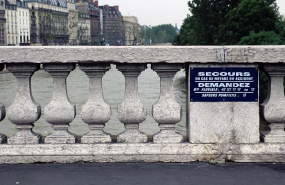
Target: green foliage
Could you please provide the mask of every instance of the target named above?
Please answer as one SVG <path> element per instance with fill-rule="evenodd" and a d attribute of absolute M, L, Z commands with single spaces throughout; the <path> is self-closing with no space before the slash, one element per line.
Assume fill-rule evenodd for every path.
<path fill-rule="evenodd" d="M 57 40 L 57 37 L 61 35 L 68 35 L 68 28 L 67 17 L 56 12 L 49 12 L 41 11 L 38 13 L 39 19 L 39 28 L 36 29 L 38 32 L 40 36 L 41 42 L 42 43 L 45 45 L 50 45 L 54 44 Z M 68 37 L 64 37 L 64 40 L 62 44 L 64 43 L 64 44 L 68 43 Z"/>
<path fill-rule="evenodd" d="M 151 37 L 154 43 L 165 43 L 172 42 L 177 34 L 174 26 L 170 24 L 164 24 L 156 26 L 155 26 L 151 28 Z"/>
<path fill-rule="evenodd" d="M 277 4 L 275 0 L 191 0 L 188 4 L 191 15 L 188 15 L 183 24 L 180 30 L 180 34 L 175 37 L 173 44 L 178 45 L 237 45 L 239 42 L 244 43 L 249 41 L 254 42 L 253 39 L 258 35 L 264 37 L 259 41 L 261 45 L 261 40 L 266 43 L 271 42 L 274 44 L 281 42 L 277 41 L 279 37 L 270 32 L 273 31 L 277 34 L 284 34 L 279 36 L 283 41 L 285 37 L 284 21 L 280 21 Z M 250 37 L 251 31 L 257 34 L 252 33 Z M 248 36 L 251 38 L 243 38 Z M 264 33 L 269 32 L 271 33 Z"/>
<path fill-rule="evenodd" d="M 240 42 L 238 42 L 238 45 L 279 45 L 283 44 L 283 41 L 281 36 L 277 34 L 273 31 L 262 31 L 258 33 L 256 33 L 253 31 L 251 31 L 249 35 L 241 38 Z"/>
<path fill-rule="evenodd" d="M 241 0 L 193 0 L 187 3 L 190 9 L 191 14 L 185 20 L 180 30 L 180 34 L 174 40 L 173 44 L 180 45 L 212 45 L 216 43 L 214 39 L 214 35 L 218 33 L 220 25 L 224 24 L 226 20 L 225 15 L 231 10 L 237 6 Z"/>
<path fill-rule="evenodd" d="M 242 37 L 248 36 L 252 30 L 256 33 L 263 31 L 276 31 L 276 27 L 275 24 L 278 20 L 278 14 L 276 13 L 276 9 L 274 5 L 271 4 L 275 1 L 270 1 L 270 3 L 266 0 L 243 0 L 237 7 L 233 9 L 225 16 L 226 20 L 225 24 L 221 25 L 218 34 L 215 36 L 216 40 L 216 44 L 223 45 L 233 45 L 239 43 Z"/>
<path fill-rule="evenodd" d="M 86 26 L 87 27 L 81 26 L 79 26 L 77 32 L 77 39 L 79 40 L 79 44 L 82 45 L 89 45 L 91 43 L 91 39 L 89 35 L 90 31 L 90 29 Z"/>

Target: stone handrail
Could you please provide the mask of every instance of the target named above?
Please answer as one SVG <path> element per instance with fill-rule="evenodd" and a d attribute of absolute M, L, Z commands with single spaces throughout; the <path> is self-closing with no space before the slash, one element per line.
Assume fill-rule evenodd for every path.
<path fill-rule="evenodd" d="M 19 47 L 9 46 L 11 47 L 0 46 L 1 51 L 0 58 L 0 63 L 49 63 L 53 62 L 60 63 L 75 63 L 82 62 L 91 63 L 100 62 L 127 63 L 219 63 L 223 62 L 228 63 L 285 63 L 284 55 L 285 47 L 283 46 L 185 46 L 173 47 L 169 46 L 153 47 L 111 47 L 113 46 L 105 47 L 85 47 L 78 46 L 62 47 L 58 46 L 40 47 L 31 47 L 25 46 Z"/>
<path fill-rule="evenodd" d="M 195 46 L 191 47 L 0 47 L 0 72 L 5 68 L 17 78 L 18 87 L 14 103 L 5 110 L 5 106 L 0 103 L 0 121 L 7 116 L 12 123 L 16 125 L 18 132 L 9 138 L 0 133 L 0 163 L 62 162 L 90 161 L 95 162 L 132 162 L 141 161 L 154 162 L 163 161 L 186 162 L 199 160 L 214 161 L 221 161 L 230 160 L 240 162 L 285 162 L 285 106 L 283 81 L 285 73 L 285 46 Z M 229 66 L 245 66 L 258 67 L 270 76 L 270 86 L 267 100 L 260 106 L 261 116 L 269 123 L 270 131 L 259 134 L 259 113 L 258 102 L 246 104 L 231 103 L 223 104 L 224 110 L 233 109 L 228 114 L 233 116 L 229 119 L 242 128 L 238 128 L 230 122 L 221 123 L 219 130 L 215 130 L 215 120 L 210 123 L 206 123 L 209 118 L 203 118 L 199 115 L 201 111 L 207 112 L 209 107 L 219 104 L 191 104 L 187 98 L 188 115 L 182 115 L 181 105 L 176 102 L 173 93 L 173 77 L 180 69 L 185 68 L 187 72 L 190 66 L 205 66 L 209 67 L 213 65 L 224 67 Z M 111 107 L 104 99 L 102 87 L 102 78 L 109 69 L 111 64 L 116 64 L 117 69 L 125 76 L 125 97 L 123 102 L 118 105 L 118 118 L 125 126 L 125 131 L 117 136 L 117 143 L 113 142 L 111 136 L 103 131 L 105 124 L 110 120 L 111 112 Z M 146 110 L 139 97 L 138 90 L 138 75 L 147 68 L 147 64 L 151 64 L 152 70 L 156 72 L 160 78 L 160 97 L 152 109 L 152 116 L 159 125 L 161 131 L 153 136 L 153 140 L 149 141 L 146 135 L 139 130 L 139 124 L 146 119 Z M 69 125 L 74 119 L 76 115 L 76 106 L 69 101 L 66 85 L 66 79 L 70 72 L 75 69 L 76 64 L 89 77 L 89 99 L 82 108 L 81 117 L 82 121 L 88 124 L 90 131 L 78 141 L 76 135 L 68 131 Z M 53 125 L 54 132 L 43 140 L 40 134 L 33 132 L 34 123 L 41 117 L 41 107 L 33 98 L 31 88 L 31 77 L 40 67 L 40 63 L 53 79 L 53 95 L 51 101 L 44 109 L 44 116 L 47 122 Z M 187 141 L 179 134 L 175 132 L 175 124 L 181 120 L 182 116 L 187 116 L 187 124 L 188 130 Z M 248 123 L 240 118 L 246 114 L 242 112 L 242 106 L 248 106 L 254 114 Z M 217 138 L 210 138 L 211 133 L 217 134 Z M 220 117 L 220 115 L 214 115 L 210 120 Z M 203 133 L 201 129 L 211 130 Z M 197 125 L 205 123 L 205 127 Z M 252 132 L 246 131 L 252 127 Z M 213 109 L 208 110 L 212 115 Z M 200 118 L 204 122 L 199 122 Z"/>

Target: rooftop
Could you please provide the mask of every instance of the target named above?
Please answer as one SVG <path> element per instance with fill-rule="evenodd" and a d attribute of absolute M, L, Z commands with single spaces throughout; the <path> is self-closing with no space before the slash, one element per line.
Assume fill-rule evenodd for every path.
<path fill-rule="evenodd" d="M 26 2 L 37 2 L 45 4 L 49 4 L 50 5 L 62 7 L 67 8 L 67 2 L 63 0 L 26 0 Z"/>

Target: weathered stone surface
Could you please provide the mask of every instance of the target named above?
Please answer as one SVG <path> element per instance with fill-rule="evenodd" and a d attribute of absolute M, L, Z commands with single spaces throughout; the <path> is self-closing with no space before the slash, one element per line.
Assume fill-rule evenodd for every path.
<path fill-rule="evenodd" d="M 32 130 L 33 126 L 34 125 L 19 125 L 15 127 L 19 130 L 19 131 L 11 137 L 8 139 L 7 143 L 12 145 L 25 144 L 38 144 L 41 140 L 41 135 L 33 132 Z"/>
<path fill-rule="evenodd" d="M 4 105 L 0 103 L 0 121 L 1 121 L 5 118 L 6 114 L 5 107 Z M 0 143 L 2 143 L 6 141 L 7 137 L 3 134 L 0 133 Z M 0 64 L 0 71 L 2 71 L 4 67 L 4 65 L 2 64 Z"/>
<path fill-rule="evenodd" d="M 102 61 L 121 63 L 215 63 L 219 62 L 234 63 L 285 63 L 284 54 L 285 50 L 284 46 L 217 46 L 171 46 L 164 47 L 160 46 L 142 47 L 143 46 L 135 47 L 98 47 L 68 46 L 70 47 L 54 46 L 28 47 L 0 47 L 0 63 L 77 63 L 79 62 L 102 63 Z"/>
<path fill-rule="evenodd" d="M 280 64 L 276 64 L 278 65 L 265 65 L 263 69 L 267 72 L 270 77 L 270 82 L 268 92 L 268 96 L 264 103 L 261 106 L 261 110 L 262 114 L 266 121 L 270 123 L 269 127 L 270 127 L 271 130 L 263 133 L 261 135 L 262 140 L 265 142 L 271 142 L 269 143 L 275 142 L 279 142 L 284 143 L 285 141 L 285 130 L 284 132 L 285 124 L 285 107 L 284 88 L 283 81 L 284 83 L 285 70 L 285 66 Z"/>
<path fill-rule="evenodd" d="M 138 144 L 132 143 L 122 143 L 118 144 L 47 144 L 43 144 L 33 145 L 29 144 L 25 145 L 0 145 L 0 163 L 25 163 L 48 162 L 73 163 L 76 162 L 189 162 L 193 161 L 216 162 L 224 162 L 227 160 L 238 162 L 285 162 L 285 144 L 269 144 L 265 143 L 251 144 L 192 144 L 188 143 L 172 144 L 160 144 L 142 143 Z"/>
<path fill-rule="evenodd" d="M 81 143 L 108 143 L 112 142 L 111 135 L 107 133 L 106 134 L 103 130 L 105 126 L 105 124 L 89 124 L 89 126 L 88 126 L 90 130 L 89 133 L 85 134 L 81 139 Z"/>
<path fill-rule="evenodd" d="M 179 143 L 183 142 L 183 136 L 175 132 L 175 124 L 160 124 L 159 126 L 161 130 L 160 132 L 153 135 L 153 142 L 156 143 Z"/>
<path fill-rule="evenodd" d="M 139 124 L 125 124 L 125 131 L 117 136 L 117 142 L 120 143 L 142 143 L 147 142 L 147 136 L 143 133 L 139 131 Z"/>
<path fill-rule="evenodd" d="M 1 121 L 5 118 L 6 114 L 5 107 L 4 105 L 0 103 L 0 121 Z M 4 67 L 4 64 L 0 64 L 0 71 L 2 71 Z"/>
<path fill-rule="evenodd" d="M 0 133 L 0 143 L 2 143 L 6 141 L 7 140 L 7 136 L 3 134 Z"/>
<path fill-rule="evenodd" d="M 21 144 L 32 143 L 36 144 L 40 142 L 41 136 L 33 132 L 32 129 L 34 125 L 33 124 L 40 118 L 41 114 L 41 109 L 39 104 L 37 104 L 33 98 L 31 88 L 31 77 L 39 68 L 39 64 L 7 64 L 7 68 L 17 79 L 18 83 L 18 87 L 15 99 L 12 105 L 8 108 L 7 115 L 11 122 L 17 125 L 18 132 L 8 139 L 8 144 Z"/>
<path fill-rule="evenodd" d="M 187 81 L 188 86 L 187 89 L 188 91 L 187 95 L 188 99 L 187 111 L 188 113 L 187 117 L 188 139 L 191 143 L 258 143 L 260 139 L 259 138 L 259 102 L 190 102 L 191 97 L 190 96 L 189 87 L 190 75 L 188 74 Z M 257 67 L 254 65 L 210 65 L 190 65 L 190 67 Z M 187 72 L 189 73 L 189 67 Z"/>
<path fill-rule="evenodd" d="M 5 118 L 6 114 L 5 107 L 4 105 L 0 103 L 0 121 L 1 121 Z"/>
<path fill-rule="evenodd" d="M 228 63 L 285 63 L 285 56 L 284 58 L 285 47 L 283 46 L 226 46 L 224 47 L 225 53 L 225 62 Z"/>
<path fill-rule="evenodd" d="M 80 64 L 80 69 L 86 73 L 89 78 L 89 98 L 86 104 L 82 106 L 81 118 L 85 123 L 89 124 L 90 132 L 82 137 L 81 140 L 82 143 L 98 143 L 111 142 L 111 136 L 103 131 L 105 124 L 110 120 L 111 114 L 111 106 L 104 101 L 102 86 L 102 78 L 106 72 L 110 69 L 110 64 Z"/>
<path fill-rule="evenodd" d="M 133 143 L 140 142 L 146 142 L 147 138 L 145 134 L 139 132 L 139 123 L 143 122 L 146 118 L 147 114 L 146 109 L 140 100 L 138 90 L 138 77 L 142 71 L 146 69 L 147 65 L 145 64 L 117 64 L 117 69 L 122 72 L 125 77 L 125 94 L 124 101 L 118 105 L 118 117 L 119 121 L 125 124 L 126 131 L 123 133 L 118 135 L 117 140 L 119 142 Z"/>
<path fill-rule="evenodd" d="M 50 135 L 48 135 L 45 139 L 45 143 L 48 144 L 69 144 L 76 143 L 77 139 L 76 135 L 68 131 L 69 125 L 67 124 L 60 125 L 56 124 L 54 125 L 53 126 L 54 132 Z"/>
<path fill-rule="evenodd" d="M 54 131 L 53 133 L 45 138 L 45 143 L 75 143 L 76 139 L 76 136 L 68 131 L 69 125 L 74 119 L 76 115 L 76 110 L 75 105 L 72 105 L 67 95 L 66 79 L 70 72 L 75 69 L 75 64 L 44 64 L 44 69 L 53 77 L 54 83 L 53 81 L 54 86 L 52 99 L 50 103 L 46 106 L 44 110 L 45 116 L 47 122 L 53 125 Z"/>
<path fill-rule="evenodd" d="M 153 136 L 153 143 L 179 143 L 183 141 L 183 137 L 179 134 L 175 132 L 175 124 L 182 120 L 182 108 L 180 104 L 176 102 L 175 98 L 173 94 L 173 78 L 178 71 L 184 66 L 180 64 L 153 64 L 152 69 L 157 73 L 160 78 L 160 95 L 159 99 L 156 104 L 153 105 L 152 110 L 154 120 L 159 124 L 161 131 Z"/>
<path fill-rule="evenodd" d="M 83 62 L 81 61 L 92 63 L 90 62 L 102 63 L 102 61 L 108 62 L 129 63 L 176 63 L 199 62 L 223 62 L 223 47 L 207 46 L 190 46 L 160 47 L 141 47 L 143 46 L 135 47 L 134 46 L 128 47 L 112 47 L 114 46 L 106 47 L 93 47 L 75 46 L 69 47 L 65 46 L 63 47 L 59 46 L 29 47 L 0 47 L 0 63 L 30 62 L 35 63 L 72 63 Z"/>

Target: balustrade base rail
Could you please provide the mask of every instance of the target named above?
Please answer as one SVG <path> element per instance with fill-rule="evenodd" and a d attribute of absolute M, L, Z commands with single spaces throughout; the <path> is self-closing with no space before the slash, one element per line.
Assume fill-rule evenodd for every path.
<path fill-rule="evenodd" d="M 59 163 L 90 162 L 172 162 L 189 162 L 198 161 L 218 163 L 222 163 L 227 161 L 238 162 L 285 162 L 285 144 L 278 143 L 272 144 L 261 143 L 255 144 L 192 144 L 188 143 L 172 144 L 157 144 L 147 143 L 133 144 L 127 143 L 129 144 L 40 144 L 34 145 L 30 144 L 24 145 L 8 145 L 4 144 L 0 146 L 0 164 L 19 163 L 36 163 L 41 162 L 48 163 L 52 162 Z"/>

